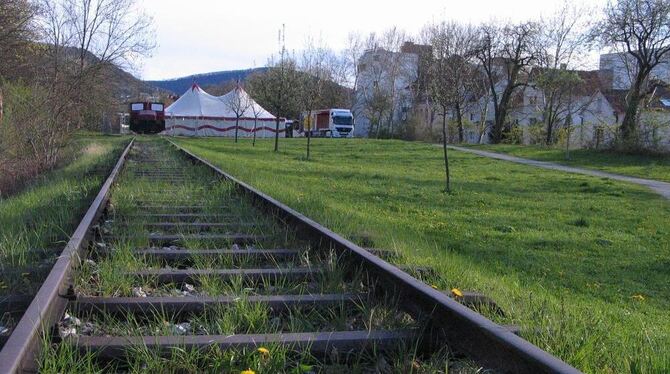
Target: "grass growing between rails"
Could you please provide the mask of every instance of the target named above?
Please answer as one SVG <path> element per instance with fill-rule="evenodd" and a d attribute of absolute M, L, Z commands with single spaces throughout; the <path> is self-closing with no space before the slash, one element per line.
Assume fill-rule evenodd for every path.
<path fill-rule="evenodd" d="M 236 145 L 229 139 L 180 139 L 176 141 L 227 171 L 340 233 L 355 239 L 365 237 L 365 244 L 400 251 L 408 263 L 435 267 L 439 276 L 426 280 L 445 290 L 454 287 L 482 292 L 492 297 L 507 314 L 495 321 L 522 325 L 522 337 L 586 372 L 601 373 L 639 372 L 661 373 L 670 371 L 670 286 L 670 203 L 644 188 L 603 179 L 538 169 L 454 151 L 450 152 L 453 181 L 453 194 L 443 194 L 443 167 L 440 149 L 428 144 L 389 141 L 314 139 L 311 161 L 304 161 L 304 139 L 281 139 L 279 155 L 272 153 L 272 141 L 259 141 L 255 147 L 245 140 Z"/>
<path fill-rule="evenodd" d="M 499 144 L 497 145 L 461 145 L 473 148 L 541 161 L 553 162 L 565 165 L 600 170 L 613 173 L 670 182 L 670 155 L 642 155 L 626 154 L 613 151 L 588 149 L 580 149 L 570 150 L 570 159 L 566 160 L 564 147 L 552 147 L 532 146 Z"/>

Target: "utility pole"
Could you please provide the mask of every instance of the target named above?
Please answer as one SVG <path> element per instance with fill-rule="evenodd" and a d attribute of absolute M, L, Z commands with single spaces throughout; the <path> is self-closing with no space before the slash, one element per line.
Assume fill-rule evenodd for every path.
<path fill-rule="evenodd" d="M 280 116 L 283 111 L 284 105 L 282 101 L 285 82 L 285 24 L 282 24 L 282 28 L 279 32 L 278 42 L 280 45 L 280 83 L 278 93 L 278 111 L 276 118 L 276 125 L 274 151 L 278 152 L 279 125 L 280 121 Z"/>

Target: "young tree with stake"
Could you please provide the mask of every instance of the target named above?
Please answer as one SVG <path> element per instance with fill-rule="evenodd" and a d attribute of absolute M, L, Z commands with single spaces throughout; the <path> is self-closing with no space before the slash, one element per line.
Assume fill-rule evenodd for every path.
<path fill-rule="evenodd" d="M 238 141 L 239 119 L 243 117 L 252 104 L 252 102 L 247 94 L 238 82 L 238 83 L 234 90 L 228 95 L 233 95 L 228 97 L 225 103 L 228 108 L 235 116 L 235 143 L 239 142 Z"/>
<path fill-rule="evenodd" d="M 310 111 L 315 109 L 316 106 L 321 104 L 324 85 L 325 81 L 328 77 L 328 73 L 326 70 L 326 62 L 327 52 L 325 48 L 321 47 L 314 47 L 310 42 L 307 48 L 303 51 L 300 66 L 300 72 L 298 76 L 298 100 L 302 110 L 307 113 L 304 123 L 306 132 L 306 159 L 310 159 L 311 132 L 313 125 Z"/>

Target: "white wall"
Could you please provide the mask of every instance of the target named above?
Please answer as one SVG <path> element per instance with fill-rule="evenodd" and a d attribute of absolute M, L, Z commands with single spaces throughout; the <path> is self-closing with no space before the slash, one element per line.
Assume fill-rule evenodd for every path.
<path fill-rule="evenodd" d="M 600 55 L 600 70 L 612 71 L 612 82 L 611 89 L 629 89 L 637 71 L 637 66 L 634 57 L 627 53 L 612 53 Z M 666 55 L 665 61 L 656 66 L 650 73 L 650 78 L 665 81 L 663 82 L 670 83 L 670 56 Z"/>
<path fill-rule="evenodd" d="M 413 97 L 411 86 L 418 78 L 418 55 L 411 53 L 392 52 L 380 49 L 365 52 L 359 60 L 359 73 L 353 110 L 356 119 L 355 136 L 368 136 L 370 121 L 366 112 L 366 102 L 376 84 L 384 92 L 393 97 L 393 118 L 396 123 L 403 119 L 403 108 L 407 108 L 407 112 L 412 109 Z"/>

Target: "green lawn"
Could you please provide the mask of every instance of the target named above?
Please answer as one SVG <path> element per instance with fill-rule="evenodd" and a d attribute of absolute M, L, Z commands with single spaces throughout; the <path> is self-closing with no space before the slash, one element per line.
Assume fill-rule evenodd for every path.
<path fill-rule="evenodd" d="M 566 165 L 581 167 L 644 178 L 670 182 L 670 155 L 638 155 L 617 153 L 613 151 L 586 149 L 576 149 L 570 151 L 570 159 L 566 160 L 565 149 L 558 147 L 528 146 L 518 145 L 499 144 L 495 145 L 461 145 L 468 147 L 542 161 L 554 162 Z"/>
<path fill-rule="evenodd" d="M 255 148 L 246 139 L 235 145 L 230 139 L 193 139 L 179 138 L 178 142 L 244 180 L 340 233 L 358 240 L 362 237 L 376 246 L 401 251 L 407 263 L 432 266 L 439 272 L 439 278 L 426 280 L 445 290 L 455 287 L 483 292 L 495 299 L 508 314 L 498 322 L 521 324 L 525 338 L 587 372 L 611 373 L 630 372 L 670 372 L 670 204 L 645 188 L 603 179 L 532 168 L 454 151 L 450 152 L 454 193 L 444 195 L 441 150 L 433 145 L 396 141 L 313 139 L 312 160 L 304 161 L 304 139 L 281 139 L 280 154 L 272 154 L 272 141 L 259 141 Z"/>

